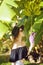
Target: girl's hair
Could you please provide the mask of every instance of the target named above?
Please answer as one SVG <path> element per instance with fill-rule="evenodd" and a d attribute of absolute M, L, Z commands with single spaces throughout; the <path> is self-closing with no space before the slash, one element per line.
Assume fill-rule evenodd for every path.
<path fill-rule="evenodd" d="M 13 34 L 14 38 L 18 36 L 19 32 L 19 27 L 15 26 L 12 31 L 12 36 Z"/>
<path fill-rule="evenodd" d="M 20 29 L 22 29 L 23 32 L 24 28 L 24 25 L 22 25 L 21 24 Z"/>
<path fill-rule="evenodd" d="M 17 26 L 15 26 L 12 31 L 12 35 L 14 36 L 15 39 L 18 35 L 19 33 L 19 31 L 21 28 L 23 32 L 24 28 L 24 25 L 23 25 L 19 27 Z"/>

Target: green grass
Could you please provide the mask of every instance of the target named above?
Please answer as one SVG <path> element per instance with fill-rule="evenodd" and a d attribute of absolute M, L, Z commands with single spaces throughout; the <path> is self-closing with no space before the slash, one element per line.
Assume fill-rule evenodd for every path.
<path fill-rule="evenodd" d="M 43 63 L 39 64 L 27 63 L 26 61 L 25 65 L 43 65 Z M 0 65 L 11 65 L 11 63 L 9 62 L 7 63 L 0 63 Z"/>
<path fill-rule="evenodd" d="M 11 65 L 11 63 L 9 61 L 9 57 L 8 59 L 9 56 L 2 55 L 1 57 L 0 55 L 0 65 Z M 34 64 L 27 61 L 24 61 L 24 65 L 43 65 L 43 63 L 39 64 Z"/>
<path fill-rule="evenodd" d="M 0 65 L 11 65 L 11 63 L 9 62 L 7 63 L 0 63 Z"/>

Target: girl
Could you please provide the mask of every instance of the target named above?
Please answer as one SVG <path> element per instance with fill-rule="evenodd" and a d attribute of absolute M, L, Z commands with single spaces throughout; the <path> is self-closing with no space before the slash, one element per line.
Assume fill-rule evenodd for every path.
<path fill-rule="evenodd" d="M 23 25 L 20 27 L 15 26 L 12 31 L 12 33 L 14 41 L 15 41 L 13 46 L 12 49 L 10 57 L 10 62 L 13 62 L 12 65 L 24 65 L 22 61 L 21 63 L 21 59 L 22 59 L 26 58 L 28 50 L 27 52 L 27 48 L 24 41 L 22 41 L 22 37 L 24 37 L 23 31 L 24 29 L 24 25 Z M 14 64 L 14 62 L 15 62 L 15 63 Z"/>

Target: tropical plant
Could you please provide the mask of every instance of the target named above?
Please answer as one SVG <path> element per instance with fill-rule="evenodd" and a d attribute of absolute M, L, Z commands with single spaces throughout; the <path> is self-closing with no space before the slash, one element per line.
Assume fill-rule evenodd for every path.
<path fill-rule="evenodd" d="M 5 34 L 12 30 L 12 23 L 18 22 L 18 26 L 21 26 L 23 23 L 24 27 L 24 32 L 25 36 L 26 40 L 25 38 L 27 44 L 29 41 L 28 42 L 28 38 L 31 32 L 36 32 L 37 33 L 35 39 L 35 43 L 38 43 L 41 38 L 41 37 L 43 33 L 43 0 L 24 0 L 26 1 L 22 0 L 0 0 L 0 39 L 2 39 L 4 34 Z M 39 32 L 40 32 L 40 33 L 39 34 Z"/>
<path fill-rule="evenodd" d="M 24 25 L 24 31 L 23 31 L 25 35 L 24 39 L 26 43 L 27 46 L 29 46 L 29 37 L 32 32 L 35 32 L 36 33 L 35 40 L 35 45 L 37 45 L 41 39 L 41 38 L 43 34 L 43 0 L 0 0 L 0 49 L 3 43 L 3 41 L 7 41 L 5 40 L 10 39 L 11 33 L 13 27 L 11 26 L 16 23 L 17 23 L 17 27 L 18 26 Z M 6 50 L 6 47 L 4 47 L 3 49 L 2 47 L 2 52 L 4 49 L 4 52 L 6 52 L 5 48 Z M 7 50 L 9 50 L 8 48 Z"/>

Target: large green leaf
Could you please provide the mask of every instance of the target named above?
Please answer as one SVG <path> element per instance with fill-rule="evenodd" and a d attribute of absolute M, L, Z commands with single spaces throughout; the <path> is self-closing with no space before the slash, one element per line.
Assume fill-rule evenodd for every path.
<path fill-rule="evenodd" d="M 41 19 L 40 20 L 40 16 L 34 23 L 32 27 L 31 25 L 32 29 L 30 27 L 30 31 L 28 32 L 33 32 L 31 31 L 36 32 L 35 43 L 36 45 L 41 39 L 41 37 L 43 33 L 43 18 Z"/>
<path fill-rule="evenodd" d="M 38 20 L 43 18 L 43 12 L 41 12 L 41 14 L 36 17 L 35 20 L 35 21 L 39 21 Z"/>
<path fill-rule="evenodd" d="M 41 2 L 40 5 L 41 6 L 43 7 L 43 2 Z"/>
<path fill-rule="evenodd" d="M 42 23 L 42 19 L 40 19 L 34 23 L 33 28 L 35 32 L 38 32 L 40 29 Z"/>
<path fill-rule="evenodd" d="M 37 34 L 35 40 L 35 44 L 40 43 L 38 42 L 42 39 L 43 31 L 43 21 L 40 28 L 40 29 Z"/>
<path fill-rule="evenodd" d="M 9 6 L 5 4 L 5 3 L 4 1 L 0 7 L 0 20 L 5 21 L 11 21 L 12 17 L 16 14 Z"/>
<path fill-rule="evenodd" d="M 5 3 L 17 8 L 19 6 L 13 1 L 15 0 L 4 0 L 5 2 Z"/>
<path fill-rule="evenodd" d="M 2 23 L 0 21 L 0 40 L 2 38 L 5 33 L 7 33 L 8 29 L 8 27 L 7 27 Z"/>
<path fill-rule="evenodd" d="M 35 22 L 33 26 L 33 30 L 36 32 L 35 43 L 36 45 L 41 39 L 41 37 L 43 33 L 43 19 L 39 19 L 39 20 Z"/>
<path fill-rule="evenodd" d="M 40 29 L 41 25 L 43 21 L 43 18 L 41 19 L 36 20 L 32 26 L 30 27 L 30 31 L 28 32 L 33 32 L 31 31 L 35 32 L 38 32 Z M 32 29 L 31 30 L 31 28 L 32 28 Z"/>

